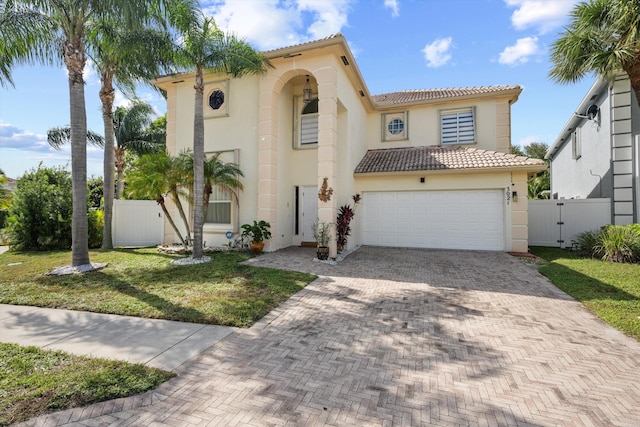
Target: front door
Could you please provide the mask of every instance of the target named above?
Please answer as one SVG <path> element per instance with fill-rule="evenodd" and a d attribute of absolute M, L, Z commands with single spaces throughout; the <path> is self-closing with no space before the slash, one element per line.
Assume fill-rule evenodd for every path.
<path fill-rule="evenodd" d="M 313 226 L 317 218 L 318 206 L 318 189 L 314 186 L 306 186 L 302 188 L 302 225 L 302 242 L 310 242 L 315 243 L 315 239 L 313 235 Z"/>

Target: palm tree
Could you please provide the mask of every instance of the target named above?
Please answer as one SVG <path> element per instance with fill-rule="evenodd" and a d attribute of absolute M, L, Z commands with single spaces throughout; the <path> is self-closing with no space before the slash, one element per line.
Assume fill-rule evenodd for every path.
<path fill-rule="evenodd" d="M 157 152 L 165 146 L 166 140 L 166 130 L 158 127 L 151 128 L 153 110 L 151 106 L 140 101 L 134 101 L 130 108 L 118 107 L 114 114 L 105 114 L 105 108 L 112 106 L 114 91 L 111 87 L 111 96 L 105 88 L 104 81 L 101 91 L 101 99 L 104 94 L 107 99 L 103 99 L 103 118 L 108 119 L 110 126 L 105 126 L 105 138 L 89 130 L 87 134 L 87 143 L 95 146 L 104 147 L 105 151 L 104 156 L 104 219 L 102 249 L 113 249 L 111 228 L 114 193 L 114 164 L 118 174 L 117 198 L 121 197 L 124 184 L 125 152 L 130 151 L 139 156 L 145 154 Z M 70 127 L 58 127 L 48 130 L 48 141 L 50 145 L 57 149 L 70 142 Z M 114 135 L 117 142 L 116 148 L 108 149 L 109 139 L 113 148 Z"/>
<path fill-rule="evenodd" d="M 551 59 L 554 65 L 550 72 L 550 77 L 561 83 L 570 83 L 575 82 L 591 72 L 612 80 L 616 73 L 623 71 L 628 75 L 638 101 L 640 104 L 640 3 L 636 0 L 591 0 L 576 5 L 571 13 L 571 21 L 559 39 L 552 44 Z"/>
<path fill-rule="evenodd" d="M 160 205 L 166 217 L 184 247 L 188 247 L 189 233 L 188 223 L 186 223 L 187 231 L 187 237 L 185 239 L 175 223 L 168 210 L 165 203 L 165 195 L 171 194 L 179 210 L 183 212 L 182 206 L 176 190 L 176 197 L 174 197 L 174 190 L 178 188 L 175 183 L 176 172 L 177 167 L 176 162 L 176 158 L 172 157 L 164 149 L 159 152 L 154 154 L 147 154 L 138 158 L 133 168 L 128 174 L 128 184 L 127 192 L 133 197 L 141 199 L 153 199 Z"/>
<path fill-rule="evenodd" d="M 114 166 L 118 171 L 118 189 L 117 198 L 121 198 L 123 185 L 124 153 L 126 142 L 115 148 L 113 104 L 115 96 L 114 83 L 124 94 L 132 94 L 135 90 L 135 84 L 138 79 L 148 81 L 170 66 L 169 58 L 172 47 L 169 33 L 152 28 L 143 28 L 132 30 L 123 29 L 121 23 L 116 19 L 106 19 L 90 29 L 88 38 L 92 46 L 91 58 L 100 75 L 101 87 L 99 94 L 101 102 L 105 137 L 105 148 L 103 164 L 104 185 L 104 219 L 102 249 L 113 249 L 111 229 L 114 193 L 115 193 Z M 130 129 L 141 135 L 140 129 Z M 156 139 L 156 135 L 148 134 L 152 139 Z"/>
<path fill-rule="evenodd" d="M 90 264 L 88 248 L 88 231 L 86 191 L 87 172 L 86 157 L 86 137 L 87 131 L 83 73 L 87 57 L 87 32 L 92 25 L 104 18 L 117 16 L 122 19 L 123 26 L 129 28 L 140 26 L 150 15 L 152 10 L 167 4 L 168 0 L 14 0 L 0 2 L 0 77 L 3 84 L 7 82 L 11 83 L 11 71 L 16 64 L 32 64 L 36 63 L 58 65 L 63 61 L 66 66 L 68 76 L 70 100 L 71 154 L 73 199 L 72 222 L 72 266 Z"/>
<path fill-rule="evenodd" d="M 177 27 L 181 34 L 180 42 L 176 49 L 176 60 L 178 64 L 187 67 L 195 68 L 194 101 L 195 108 L 194 121 L 193 153 L 194 161 L 194 185 L 193 189 L 194 205 L 194 223 L 193 259 L 202 258 L 203 248 L 203 238 L 204 210 L 203 206 L 204 174 L 204 135 L 203 100 L 204 84 L 203 75 L 205 70 L 217 73 L 226 73 L 236 77 L 240 77 L 246 74 L 260 74 L 265 73 L 269 63 L 265 56 L 255 50 L 247 43 L 230 34 L 226 34 L 217 27 L 213 19 L 202 15 L 189 21 L 185 20 Z"/>
<path fill-rule="evenodd" d="M 115 161 L 115 168 L 117 171 L 117 188 L 116 197 L 121 199 L 124 186 L 124 170 L 126 166 L 125 153 L 130 152 L 138 156 L 160 152 L 164 147 L 166 143 L 166 129 L 160 128 L 151 128 L 153 109 L 150 105 L 141 101 L 134 101 L 130 107 L 117 107 L 113 116 L 113 126 L 116 144 L 114 149 Z"/>
<path fill-rule="evenodd" d="M 243 190 L 243 185 L 239 178 L 245 176 L 238 165 L 234 163 L 226 163 L 219 159 L 222 153 L 218 152 L 211 155 L 209 159 L 205 159 L 204 166 L 203 208 L 203 217 L 206 219 L 209 205 L 210 197 L 215 187 L 218 187 L 224 191 L 230 191 L 237 202 L 237 190 Z M 188 151 L 180 155 L 183 159 L 184 168 L 191 172 L 185 177 L 188 179 L 187 184 L 192 187 L 193 185 L 193 156 Z"/>

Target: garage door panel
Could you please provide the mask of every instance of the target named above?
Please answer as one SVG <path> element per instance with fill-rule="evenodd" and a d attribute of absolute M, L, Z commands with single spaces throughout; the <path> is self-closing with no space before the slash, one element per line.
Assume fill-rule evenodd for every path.
<path fill-rule="evenodd" d="M 468 190 L 464 191 L 380 192 L 368 192 L 363 194 L 363 243 L 369 245 L 410 247 L 419 248 L 467 249 L 486 250 L 504 250 L 504 212 L 502 190 Z"/>

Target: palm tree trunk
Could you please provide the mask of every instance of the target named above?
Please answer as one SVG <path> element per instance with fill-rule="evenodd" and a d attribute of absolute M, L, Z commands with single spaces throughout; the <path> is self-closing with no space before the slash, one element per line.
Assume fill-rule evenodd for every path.
<path fill-rule="evenodd" d="M 204 88 L 203 79 L 203 70 L 201 66 L 197 66 L 196 71 L 195 83 L 194 87 L 195 91 L 194 136 L 193 143 L 194 185 L 193 191 L 194 193 L 194 206 L 193 213 L 194 217 L 193 250 L 192 256 L 195 260 L 203 257 L 203 226 L 204 222 L 203 211 L 204 169 L 204 140 L 203 95 Z"/>
<path fill-rule="evenodd" d="M 203 197 L 204 197 L 203 202 L 203 218 L 206 220 L 208 209 L 209 204 L 210 196 L 212 193 L 212 186 L 209 184 L 205 184 L 204 192 Z"/>
<path fill-rule="evenodd" d="M 165 215 L 165 218 L 168 220 L 174 231 L 178 236 L 179 237 L 182 244 L 185 248 L 188 246 L 187 243 L 181 235 L 176 225 L 167 209 L 165 204 L 164 199 L 161 195 L 156 201 L 161 207 Z"/>
<path fill-rule="evenodd" d="M 104 150 L 103 171 L 104 221 L 103 232 L 102 249 L 113 249 L 112 232 L 113 202 L 114 200 L 114 139 L 113 112 L 114 90 L 112 84 L 112 75 L 103 71 L 101 78 L 102 84 L 100 92 L 100 97 L 102 104 L 102 110 L 105 140 Z"/>
<path fill-rule="evenodd" d="M 184 210 L 181 202 L 176 188 L 171 188 L 170 192 L 173 201 L 177 208 L 185 226 L 186 230 L 186 235 L 187 245 L 191 238 L 190 229 L 188 220 Z"/>
<path fill-rule="evenodd" d="M 124 187 L 124 182 L 123 178 L 125 165 L 125 160 L 124 156 L 125 154 L 125 150 L 119 147 L 114 147 L 115 157 L 115 165 L 117 172 L 117 186 L 116 199 L 121 199 Z"/>
<path fill-rule="evenodd" d="M 636 61 L 636 62 L 627 67 L 625 67 L 625 71 L 630 79 L 630 83 L 635 93 L 635 95 L 639 105 L 640 105 L 640 61 Z"/>
<path fill-rule="evenodd" d="M 86 141 L 87 135 L 86 110 L 84 94 L 84 87 L 83 72 L 86 60 L 81 34 L 77 34 L 73 40 L 66 40 L 63 45 L 64 53 L 64 59 L 68 72 L 70 100 L 71 155 L 73 209 L 72 207 L 72 265 L 77 266 L 90 264 L 88 245 L 87 187 Z"/>

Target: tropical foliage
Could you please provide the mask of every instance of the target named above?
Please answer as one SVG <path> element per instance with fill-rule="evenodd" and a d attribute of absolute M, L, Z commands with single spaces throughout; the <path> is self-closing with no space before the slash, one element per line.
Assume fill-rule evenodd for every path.
<path fill-rule="evenodd" d="M 187 221 L 185 224 L 185 234 L 178 228 L 167 208 L 165 196 L 170 195 L 174 198 L 174 202 L 178 208 L 183 214 L 183 219 L 186 218 L 180 199 L 177 194 L 177 188 L 180 183 L 184 181 L 180 178 L 181 168 L 177 166 L 177 159 L 169 155 L 165 149 L 155 154 L 143 155 L 136 161 L 133 168 L 128 174 L 128 183 L 127 192 L 130 197 L 143 200 L 155 200 L 160 206 L 173 229 L 183 246 L 188 246 L 189 242 L 189 226 Z"/>
<path fill-rule="evenodd" d="M 114 149 L 115 157 L 115 166 L 117 173 L 117 198 L 121 198 L 124 186 L 124 173 L 126 166 L 126 160 L 125 156 L 126 152 L 131 152 L 137 156 L 141 156 L 145 154 L 157 153 L 162 151 L 166 143 L 166 127 L 152 126 L 154 113 L 152 107 L 147 103 L 140 101 L 134 101 L 130 107 L 117 107 L 113 115 L 113 126 L 116 144 Z"/>
<path fill-rule="evenodd" d="M 92 29 L 101 22 L 111 20 L 117 21 L 123 28 L 133 29 L 141 27 L 149 21 L 155 11 L 170 11 L 177 8 L 184 12 L 181 16 L 189 17 L 188 8 L 182 6 L 189 0 L 67 0 L 53 1 L 31 0 L 0 1 L 0 84 L 12 83 L 11 72 L 16 65 L 40 63 L 50 65 L 65 64 L 69 83 L 70 105 L 70 128 L 72 175 L 73 184 L 72 265 L 76 266 L 90 263 L 88 248 L 88 222 L 86 212 L 86 148 L 85 137 L 87 130 L 83 72 L 87 61 L 87 54 L 92 48 L 89 38 Z"/>
<path fill-rule="evenodd" d="M 72 237 L 72 180 L 70 172 L 62 168 L 45 167 L 41 166 L 26 173 L 18 180 L 10 211 L 9 224 L 11 247 L 21 250 L 36 250 L 67 249 L 71 247 Z M 102 214 L 85 206 L 85 214 L 89 219 L 88 246 L 93 247 L 99 247 L 102 234 Z"/>
<path fill-rule="evenodd" d="M 549 197 L 544 193 L 550 189 L 550 177 L 549 160 L 545 159 L 546 151 L 547 153 L 549 146 L 545 143 L 537 142 L 533 142 L 523 148 L 514 144 L 511 150 L 512 154 L 544 160 L 547 167 L 544 171 L 540 172 L 533 178 L 529 180 L 528 187 L 528 199 L 545 199 Z"/>
<path fill-rule="evenodd" d="M 578 237 L 578 246 L 581 253 L 587 256 L 612 262 L 635 263 L 640 261 L 640 224 L 634 224 L 626 226 L 607 225 L 600 230 L 595 232 L 587 232 L 581 233 Z"/>
<path fill-rule="evenodd" d="M 549 76 L 562 84 L 575 82 L 592 72 L 612 80 L 617 73 L 623 72 L 627 74 L 639 103 L 640 101 L 640 3 L 636 0 L 591 0 L 577 4 L 571 12 L 571 21 L 559 38 L 553 45 L 551 51 L 552 68 Z"/>
<path fill-rule="evenodd" d="M 341 206 L 338 210 L 336 225 L 336 231 L 337 235 L 336 239 L 337 245 L 337 251 L 340 252 L 344 249 L 351 231 L 350 226 L 350 222 L 354 217 L 356 208 L 361 199 L 360 194 L 355 194 L 352 198 L 353 202 L 353 206 L 348 204 Z"/>
<path fill-rule="evenodd" d="M 164 149 L 156 154 L 141 155 L 127 175 L 128 183 L 127 196 L 132 198 L 156 200 L 163 210 L 167 219 L 185 247 L 191 243 L 190 226 L 182 201 L 186 200 L 195 205 L 192 195 L 193 178 L 193 154 L 188 150 L 184 151 L 177 156 L 172 156 Z M 204 163 L 205 180 L 204 187 L 201 192 L 203 199 L 203 215 L 206 215 L 209 198 L 214 188 L 218 186 L 235 194 L 244 187 L 238 178 L 244 175 L 236 163 L 226 163 L 220 160 L 220 153 L 215 153 Z M 168 195 L 180 213 L 185 232 L 181 232 L 166 207 L 165 199 Z"/>
<path fill-rule="evenodd" d="M 259 74 L 264 73 L 269 65 L 268 60 L 263 55 L 252 48 L 249 44 L 233 35 L 226 34 L 218 28 L 212 18 L 201 15 L 194 19 L 186 19 L 176 26 L 182 35 L 176 47 L 176 61 L 178 65 L 188 69 L 195 69 L 194 87 L 195 91 L 194 100 L 195 109 L 193 146 L 194 170 L 193 174 L 194 222 L 193 258 L 201 258 L 203 253 L 204 198 L 203 193 L 205 185 L 204 178 L 204 122 L 203 113 L 204 71 L 209 71 L 228 74 L 234 77 L 240 77 L 247 74 Z"/>

